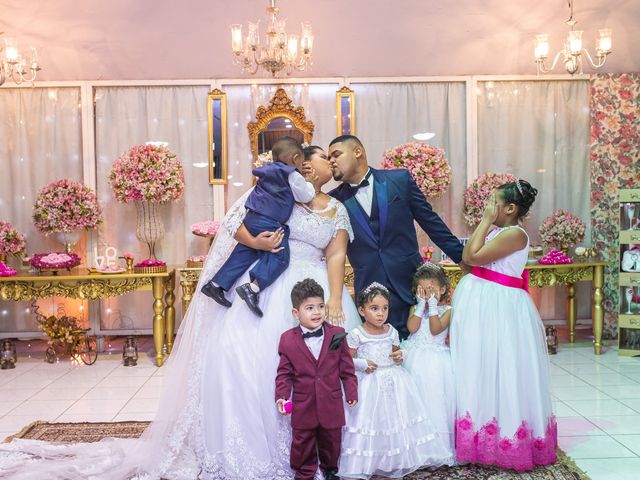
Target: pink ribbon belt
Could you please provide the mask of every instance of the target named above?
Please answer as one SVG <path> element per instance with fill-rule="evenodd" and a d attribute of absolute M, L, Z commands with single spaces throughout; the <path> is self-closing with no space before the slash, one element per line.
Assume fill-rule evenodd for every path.
<path fill-rule="evenodd" d="M 481 267 L 473 266 L 470 273 L 480 278 L 505 286 L 515 288 L 522 289 L 528 292 L 529 290 L 529 273 L 527 270 L 523 271 L 522 277 L 520 278 L 507 275 L 488 269 Z"/>

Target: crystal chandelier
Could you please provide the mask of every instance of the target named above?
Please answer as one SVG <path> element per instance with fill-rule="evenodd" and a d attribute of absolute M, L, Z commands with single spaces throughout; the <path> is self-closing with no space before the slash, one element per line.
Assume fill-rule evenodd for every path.
<path fill-rule="evenodd" d="M 286 33 L 286 20 L 278 19 L 279 9 L 276 5 L 275 0 L 270 0 L 270 4 L 267 8 L 268 20 L 268 25 L 266 33 L 265 44 L 261 46 L 259 35 L 259 23 L 248 23 L 248 34 L 243 39 L 242 25 L 238 24 L 231 25 L 232 41 L 232 49 L 234 56 L 234 63 L 241 65 L 243 69 L 251 74 L 256 74 L 260 66 L 275 77 L 278 72 L 283 71 L 289 76 L 293 70 L 303 71 L 312 66 L 312 58 L 313 36 L 310 22 L 302 22 L 302 32 L 300 36 Z"/>
<path fill-rule="evenodd" d="M 38 57 L 36 47 L 29 47 L 29 55 L 27 59 L 19 52 L 17 39 L 6 37 L 4 39 L 4 48 L 0 46 L 0 85 L 4 84 L 6 79 L 11 79 L 14 83 L 19 84 L 26 82 L 34 82 L 38 71 L 41 69 L 38 63 Z"/>
<path fill-rule="evenodd" d="M 570 28 L 563 49 L 557 53 L 550 67 L 546 68 L 545 61 L 548 57 L 549 49 L 548 34 L 537 35 L 535 39 L 535 55 L 538 74 L 543 73 L 548 73 L 554 69 L 559 59 L 563 56 L 563 61 L 566 71 L 572 75 L 578 72 L 582 74 L 583 53 L 592 67 L 596 69 L 601 67 L 605 64 L 607 56 L 611 53 L 612 45 L 612 33 L 611 29 L 600 29 L 598 38 L 596 40 L 596 60 L 594 60 L 587 50 L 582 47 L 582 30 L 573 30 L 578 21 L 574 19 L 573 12 L 574 0 L 568 0 L 568 4 L 570 11 L 570 18 L 565 22 Z"/>

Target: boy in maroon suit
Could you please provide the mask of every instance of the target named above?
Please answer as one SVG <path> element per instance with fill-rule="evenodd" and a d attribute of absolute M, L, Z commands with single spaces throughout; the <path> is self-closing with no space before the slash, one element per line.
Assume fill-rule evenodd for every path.
<path fill-rule="evenodd" d="M 312 480 L 317 470 L 319 456 L 321 469 L 326 480 L 338 479 L 337 474 L 342 432 L 345 420 L 341 382 L 344 389 L 347 402 L 352 408 L 357 402 L 357 382 L 353 360 L 346 342 L 344 329 L 324 322 L 324 290 L 314 279 L 305 279 L 294 286 L 291 295 L 294 316 L 301 325 L 282 333 L 279 346 L 280 360 L 276 380 L 275 395 L 278 411 L 285 416 L 285 400 L 292 397 L 292 439 L 290 462 L 296 480 Z"/>

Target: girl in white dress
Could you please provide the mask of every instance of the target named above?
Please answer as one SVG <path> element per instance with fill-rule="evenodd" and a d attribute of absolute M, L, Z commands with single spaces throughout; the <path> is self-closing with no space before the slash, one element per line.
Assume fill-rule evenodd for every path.
<path fill-rule="evenodd" d="M 415 273 L 413 281 L 413 288 L 417 303 L 407 323 L 410 337 L 400 345 L 405 354 L 404 365 L 414 379 L 428 414 L 436 429 L 443 447 L 449 454 L 448 465 L 455 464 L 454 429 L 456 400 L 454 379 L 449 348 L 446 342 L 451 318 L 450 293 L 450 286 L 444 270 L 439 266 L 426 261 Z"/>
<path fill-rule="evenodd" d="M 491 464 L 520 471 L 532 470 L 536 465 L 549 465 L 556 461 L 557 428 L 550 397 L 548 360 L 543 326 L 538 312 L 527 291 L 528 278 L 523 274 L 528 255 L 529 236 L 517 223 L 529 210 L 538 191 L 527 182 L 520 179 L 502 186 L 489 198 L 482 220 L 470 238 L 463 252 L 463 262 L 473 266 L 471 274 L 464 276 L 454 293 L 450 344 L 457 389 L 456 449 L 458 462 Z M 487 234 L 492 224 L 499 227 Z"/>
<path fill-rule="evenodd" d="M 364 324 L 352 330 L 346 339 L 354 357 L 358 378 L 358 393 L 359 401 L 353 409 L 347 410 L 338 475 L 342 478 L 368 479 L 374 475 L 396 478 L 400 478 L 426 465 L 439 466 L 447 462 L 450 454 L 442 445 L 434 428 L 427 415 L 416 386 L 407 371 L 401 366 L 402 354 L 398 332 L 386 322 L 389 308 L 389 291 L 379 283 L 373 283 L 358 295 L 359 314 L 364 318 Z"/>

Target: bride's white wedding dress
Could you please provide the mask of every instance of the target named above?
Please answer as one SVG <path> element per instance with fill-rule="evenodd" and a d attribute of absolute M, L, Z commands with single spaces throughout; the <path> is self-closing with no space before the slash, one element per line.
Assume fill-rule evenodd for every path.
<path fill-rule="evenodd" d="M 195 296 L 179 331 L 175 347 L 166 366 L 168 370 L 156 418 L 140 439 L 110 439 L 92 444 L 56 444 L 27 440 L 17 440 L 0 446 L 0 478 L 13 479 L 83 480 L 130 479 L 148 480 L 155 479 L 188 480 L 201 479 L 290 480 L 293 476 L 289 466 L 290 419 L 278 415 L 274 400 L 274 382 L 278 361 L 277 346 L 281 333 L 295 325 L 291 312 L 290 290 L 295 283 L 305 278 L 314 278 L 329 293 L 327 266 L 323 257 L 323 250 L 341 229 L 353 235 L 346 210 L 333 198 L 326 212 L 313 212 L 296 205 L 288 222 L 290 229 L 290 266 L 270 287 L 260 294 L 260 304 L 265 316 L 261 320 L 250 312 L 243 301 L 228 297 L 234 304 L 227 310 L 199 292 L 203 282 L 210 279 L 232 250 L 235 243 L 232 239 L 244 216 L 244 195 L 229 212 L 206 261 Z M 345 288 L 342 300 L 347 332 L 361 323 L 357 311 Z M 238 280 L 238 284 L 249 281 L 246 274 Z M 334 210 L 335 216 L 323 216 Z"/>

